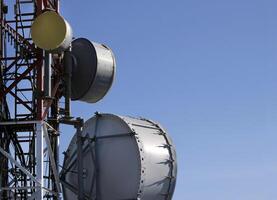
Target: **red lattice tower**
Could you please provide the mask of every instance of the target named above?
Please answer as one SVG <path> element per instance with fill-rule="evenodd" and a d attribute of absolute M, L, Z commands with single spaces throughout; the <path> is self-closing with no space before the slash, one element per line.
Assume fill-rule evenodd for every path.
<path fill-rule="evenodd" d="M 60 86 L 62 82 L 62 70 L 61 55 L 57 54 L 51 57 L 52 64 L 51 85 L 52 96 L 45 95 L 44 88 L 44 74 L 45 54 L 43 50 L 36 47 L 33 43 L 30 33 L 31 25 L 35 18 L 45 10 L 54 10 L 59 13 L 59 0 L 0 0 L 1 11 L 0 12 L 1 19 L 0 54 L 1 65 L 0 76 L 0 115 L 1 119 L 0 124 L 0 189 L 0 199 L 58 199 L 60 191 L 58 172 L 58 165 L 59 127 L 58 116 L 60 115 L 59 100 L 61 95 Z"/>

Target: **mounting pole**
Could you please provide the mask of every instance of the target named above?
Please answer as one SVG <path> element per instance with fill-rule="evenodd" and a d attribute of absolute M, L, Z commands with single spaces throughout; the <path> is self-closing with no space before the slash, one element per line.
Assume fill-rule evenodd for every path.
<path fill-rule="evenodd" d="M 52 67 L 51 69 L 52 61 L 51 54 L 48 52 L 44 51 L 44 93 L 46 97 L 47 98 L 51 98 L 51 81 Z"/>
<path fill-rule="evenodd" d="M 39 200 L 43 200 L 44 192 L 43 194 L 44 180 L 44 159 L 43 161 L 44 155 L 43 151 L 44 147 L 43 136 L 43 121 L 36 123 L 36 153 L 37 163 L 36 174 L 37 179 L 40 183 L 40 185 L 37 185 L 39 188 L 37 192 L 36 191 L 37 195 L 36 199 Z"/>
<path fill-rule="evenodd" d="M 83 172 L 83 142 L 82 131 L 81 133 L 82 126 L 77 126 L 77 153 L 78 171 L 78 200 L 84 200 L 84 189 Z"/>
<path fill-rule="evenodd" d="M 64 60 L 65 78 L 65 112 L 65 116 L 69 118 L 70 118 L 71 112 L 70 101 L 71 103 L 71 79 L 72 75 L 73 59 L 72 55 L 70 51 L 71 51 L 70 47 L 69 49 L 65 51 L 64 56 Z"/>

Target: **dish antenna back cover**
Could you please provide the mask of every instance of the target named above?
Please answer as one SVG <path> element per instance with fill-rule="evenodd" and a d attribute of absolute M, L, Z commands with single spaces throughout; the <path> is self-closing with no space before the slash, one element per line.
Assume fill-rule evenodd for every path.
<path fill-rule="evenodd" d="M 118 199 L 165 200 L 171 200 L 174 192 L 177 172 L 177 168 L 175 148 L 165 130 L 158 124 L 149 120 L 118 116 L 110 114 L 101 114 L 89 119 L 85 124 L 82 132 L 82 136 L 86 137 L 83 148 L 84 182 L 84 195 L 92 199 L 110 200 Z M 65 155 L 63 169 L 61 173 L 61 179 L 68 184 L 63 185 L 63 194 L 65 200 L 77 200 L 77 196 L 68 185 L 74 186 L 78 190 L 77 157 L 77 138 L 75 134 L 72 140 Z"/>
<path fill-rule="evenodd" d="M 45 12 L 39 15 L 35 20 L 32 25 L 31 30 L 31 36 L 35 44 L 40 48 L 50 52 L 61 52 L 69 48 L 72 41 L 73 36 L 72 29 L 68 22 L 60 15 L 54 11 L 45 11 Z"/>
<path fill-rule="evenodd" d="M 104 45 L 92 42 L 84 38 L 78 38 L 72 42 L 72 53 L 75 59 L 75 66 L 72 71 L 72 79 L 71 96 L 72 100 L 77 100 L 84 101 L 90 103 L 94 103 L 98 101 L 104 97 L 109 90 L 113 82 L 114 78 L 116 65 L 115 60 L 113 53 L 111 49 Z"/>

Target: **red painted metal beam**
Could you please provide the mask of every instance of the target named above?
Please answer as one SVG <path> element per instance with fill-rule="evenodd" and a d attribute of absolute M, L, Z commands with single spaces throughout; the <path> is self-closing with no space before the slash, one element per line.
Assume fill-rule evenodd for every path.
<path fill-rule="evenodd" d="M 30 111 L 33 113 L 35 111 L 33 109 L 20 98 L 13 92 L 11 90 L 9 93 L 17 100 L 25 107 Z"/>
<path fill-rule="evenodd" d="M 19 42 L 17 43 L 26 45 L 27 49 L 31 51 L 33 51 L 35 48 L 35 46 L 28 41 L 21 35 L 12 27 L 2 19 L 1 20 L 1 27 L 10 34 L 12 38 L 13 38 L 18 41 L 15 42 Z"/>
<path fill-rule="evenodd" d="M 4 69 L 4 75 L 6 73 L 17 63 L 18 59 L 15 59 L 9 66 Z"/>
<path fill-rule="evenodd" d="M 53 103 L 53 99 L 51 99 L 47 101 L 46 102 L 45 108 L 46 107 L 42 116 L 43 121 L 46 117 L 49 111 L 49 109 L 52 103 Z M 57 82 L 54 87 L 52 91 L 51 97 L 52 96 L 54 99 L 55 97 L 57 92 L 60 85 L 60 82 Z"/>
<path fill-rule="evenodd" d="M 23 72 L 20 76 L 15 78 L 15 80 L 9 87 L 5 88 L 4 87 L 4 91 L 0 91 L 0 99 L 12 90 L 23 78 L 27 76 L 28 72 L 29 73 L 38 66 L 41 66 L 42 62 L 42 60 L 38 60 L 35 62 Z"/>
<path fill-rule="evenodd" d="M 42 93 L 43 91 L 43 74 L 42 70 L 43 56 L 43 52 L 40 48 L 37 53 L 38 57 L 37 58 L 39 62 L 40 60 L 39 67 L 35 68 L 37 69 L 36 72 L 37 77 L 36 82 L 36 88 L 39 93 Z M 37 97 L 37 120 L 41 120 L 42 119 L 43 105 L 43 99 L 41 97 Z"/>
<path fill-rule="evenodd" d="M 44 8 L 44 1 L 46 0 L 36 0 L 36 16 L 37 16 L 42 13 L 42 11 Z"/>
<path fill-rule="evenodd" d="M 37 54 L 37 60 L 40 61 L 40 67 L 36 69 L 38 70 L 36 72 L 37 78 L 36 83 L 36 87 L 39 92 L 42 92 L 43 90 L 43 81 L 42 66 L 41 68 L 43 61 L 43 50 L 41 49 L 37 49 L 36 56 Z M 39 97 L 37 99 L 37 117 L 36 115 L 37 120 L 41 120 L 42 119 L 43 111 L 43 99 Z M 43 11 L 45 9 L 45 5 L 46 1 L 44 0 L 36 0 L 36 11 L 35 11 L 36 16 L 40 15 Z"/>

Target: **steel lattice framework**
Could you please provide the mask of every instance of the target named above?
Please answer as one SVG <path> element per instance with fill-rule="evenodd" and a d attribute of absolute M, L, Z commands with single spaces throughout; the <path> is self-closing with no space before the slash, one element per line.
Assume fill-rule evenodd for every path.
<path fill-rule="evenodd" d="M 0 0 L 0 22 L 1 26 L 0 43 L 0 58 L 1 64 L 0 77 L 0 143 L 0 199 L 6 200 L 11 199 L 59 199 L 60 187 L 58 172 L 59 154 L 59 119 L 66 113 L 64 109 L 59 108 L 60 102 L 60 97 L 62 96 L 63 72 L 61 55 L 57 54 L 50 57 L 52 63 L 51 85 L 51 95 L 46 95 L 44 88 L 44 78 L 45 52 L 34 45 L 30 36 L 30 31 L 31 25 L 35 18 L 45 10 L 54 10 L 59 12 L 59 0 L 6 0 Z"/>

